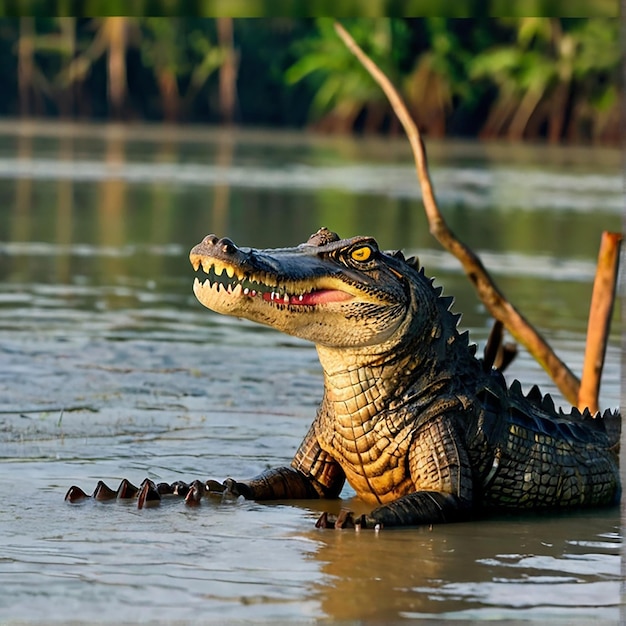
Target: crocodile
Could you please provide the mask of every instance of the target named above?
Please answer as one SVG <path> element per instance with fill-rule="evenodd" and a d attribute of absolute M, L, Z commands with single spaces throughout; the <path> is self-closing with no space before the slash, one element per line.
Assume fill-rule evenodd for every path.
<path fill-rule="evenodd" d="M 182 494 L 189 504 L 198 503 L 203 496 L 218 494 L 256 500 L 338 498 L 346 481 L 371 510 L 362 516 L 344 509 L 337 515 L 323 513 L 316 523 L 319 528 L 372 528 L 425 525 L 467 520 L 483 515 L 520 511 L 560 510 L 615 505 L 620 497 L 618 446 L 621 418 L 618 410 L 592 414 L 587 410 L 557 411 L 553 399 L 533 385 L 526 394 L 517 380 L 508 385 L 502 373 L 507 361 L 497 362 L 490 344 L 480 359 L 467 331 L 458 330 L 459 315 L 450 310 L 454 299 L 444 295 L 414 257 L 406 258 L 402 251 L 382 251 L 374 238 L 362 236 L 344 239 L 324 227 L 297 247 L 262 249 L 238 247 L 230 239 L 209 235 L 190 251 L 190 261 L 197 274 L 193 290 L 199 302 L 215 312 L 252 320 L 314 343 L 323 369 L 324 393 L 316 417 L 289 466 L 270 469 L 251 479 L 153 485 L 149 480 L 137 489 L 124 482 L 116 492 L 99 482 L 94 498 L 139 497 L 140 507 L 158 501 L 163 493 Z M 71 502 L 88 496 L 76 486 L 66 496 Z M 499 354 L 507 356 L 498 339 Z"/>

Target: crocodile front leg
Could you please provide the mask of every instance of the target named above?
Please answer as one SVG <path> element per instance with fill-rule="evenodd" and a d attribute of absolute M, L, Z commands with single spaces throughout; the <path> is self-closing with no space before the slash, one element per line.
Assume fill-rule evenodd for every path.
<path fill-rule="evenodd" d="M 184 498 L 187 505 L 197 506 L 204 496 L 216 496 L 224 499 L 241 496 L 251 500 L 260 500 L 312 499 L 331 497 L 337 497 L 345 481 L 345 475 L 337 462 L 320 448 L 312 427 L 295 456 L 291 467 L 281 467 L 267 470 L 252 479 L 237 481 L 229 477 L 223 483 L 213 480 L 203 482 L 196 480 L 189 484 L 180 481 L 170 484 L 160 482 L 157 486 L 147 478 L 138 489 L 124 479 L 116 492 L 100 481 L 91 496 L 75 485 L 70 488 L 65 497 L 66 502 L 76 503 L 89 498 L 100 501 L 113 500 L 123 500 L 137 498 L 138 508 L 158 504 L 161 500 L 161 496 L 179 496 Z"/>
<path fill-rule="evenodd" d="M 196 480 L 188 484 L 180 481 L 170 484 L 161 482 L 157 485 L 147 478 L 139 488 L 132 486 L 125 478 L 117 490 L 110 489 L 103 481 L 99 481 L 92 495 L 87 494 L 79 487 L 71 486 L 65 497 L 66 502 L 75 503 L 90 498 L 99 501 L 137 499 L 138 509 L 158 504 L 163 496 L 183 496 L 187 505 L 196 506 L 206 496 L 216 496 L 225 499 L 242 496 L 246 499 L 259 500 L 307 499 L 318 498 L 324 495 L 323 487 L 296 469 L 289 467 L 281 467 L 268 470 L 249 480 L 237 481 L 229 477 L 223 483 L 213 480 L 202 481 Z"/>
<path fill-rule="evenodd" d="M 445 523 L 465 520 L 470 516 L 471 508 L 455 495 L 440 492 L 426 491 L 421 491 L 408 494 L 388 504 L 378 507 L 370 513 L 355 517 L 351 511 L 343 509 L 337 517 L 323 513 L 315 524 L 317 528 L 370 528 L 379 529 L 384 527 L 413 526 L 437 523 Z"/>
<path fill-rule="evenodd" d="M 291 466 L 267 470 L 253 479 L 239 482 L 228 479 L 224 484 L 225 490 L 236 495 L 243 495 L 246 499 L 263 500 L 329 498 L 337 498 L 345 482 L 345 474 L 337 461 L 321 448 L 315 434 L 314 424 L 305 437 L 294 457 Z"/>
<path fill-rule="evenodd" d="M 246 499 L 253 500 L 315 499 L 321 496 L 321 486 L 315 484 L 315 482 L 301 472 L 291 467 L 280 467 L 266 470 L 257 476 L 249 480 L 237 481 L 231 478 L 227 479 L 223 484 L 218 486 L 214 484 L 210 492 L 219 492 L 226 496 L 242 496 Z"/>
<path fill-rule="evenodd" d="M 368 514 L 356 517 L 349 511 L 343 511 L 337 517 L 323 513 L 315 526 L 322 528 L 373 528 L 424 525 L 466 520 L 471 516 L 473 505 L 473 477 L 468 455 L 464 443 L 464 435 L 455 414 L 438 416 L 424 424 L 415 435 L 409 447 L 407 464 L 414 490 L 390 502 L 383 504 Z"/>

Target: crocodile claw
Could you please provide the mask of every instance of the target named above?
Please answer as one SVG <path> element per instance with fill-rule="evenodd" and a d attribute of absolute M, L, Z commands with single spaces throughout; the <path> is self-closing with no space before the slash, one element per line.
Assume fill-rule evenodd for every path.
<path fill-rule="evenodd" d="M 227 478 L 223 483 L 213 480 L 207 480 L 204 485 L 206 494 L 212 497 L 217 497 L 223 500 L 235 500 L 241 496 L 247 499 L 251 499 L 248 488 L 245 484 L 238 482 L 231 478 Z"/>
<path fill-rule="evenodd" d="M 327 528 L 335 529 L 335 523 L 337 516 L 330 514 L 326 512 L 323 512 L 315 523 L 315 527 L 318 528 L 329 529 Z"/>
<path fill-rule="evenodd" d="M 99 501 L 105 501 L 109 500 L 116 499 L 118 493 L 112 489 L 101 480 L 97 484 L 97 485 L 92 495 L 92 499 Z"/>
<path fill-rule="evenodd" d="M 226 489 L 225 483 L 221 483 L 215 480 L 210 479 L 205 482 L 205 489 L 208 495 L 213 496 L 217 496 L 221 497 Z"/>
<path fill-rule="evenodd" d="M 197 506 L 199 505 L 204 494 L 206 488 L 204 483 L 199 480 L 194 480 L 191 484 L 185 497 L 185 504 L 189 506 Z"/>
<path fill-rule="evenodd" d="M 353 512 L 347 509 L 341 509 L 340 512 L 335 521 L 335 528 L 355 528 L 361 524 L 360 517 L 355 519 Z"/>
<path fill-rule="evenodd" d="M 235 480 L 231 478 L 227 478 L 224 482 L 224 490 L 222 494 L 223 499 L 229 498 L 236 499 L 241 495 L 238 484 Z"/>
<path fill-rule="evenodd" d="M 78 502 L 85 499 L 91 497 L 83 491 L 80 487 L 76 486 L 71 486 L 65 496 L 65 501 L 72 503 Z"/>
<path fill-rule="evenodd" d="M 116 492 L 102 481 L 98 481 L 96 488 L 91 496 L 87 494 L 78 486 L 72 486 L 66 494 L 65 501 L 72 503 L 78 502 L 90 498 L 99 501 L 106 501 L 114 499 L 132 499 L 137 496 L 139 489 L 130 483 L 127 479 L 123 479 Z"/>
<path fill-rule="evenodd" d="M 246 485 L 229 478 L 222 483 L 212 480 L 202 481 L 196 480 L 188 484 L 182 481 L 176 481 L 170 484 L 163 482 L 156 484 L 147 477 L 138 488 L 126 479 L 122 480 L 117 490 L 113 490 L 100 479 L 92 495 L 88 495 L 78 486 L 71 486 L 65 496 L 65 501 L 75 503 L 91 498 L 96 501 L 123 500 L 129 500 L 137 498 L 137 505 L 139 509 L 158 505 L 163 496 L 178 496 L 183 498 L 188 506 L 198 506 L 205 495 L 219 498 L 223 500 L 236 499 L 240 496 L 246 496 Z"/>
<path fill-rule="evenodd" d="M 138 509 L 154 506 L 159 504 L 161 500 L 161 496 L 154 482 L 148 479 L 145 479 L 142 484 L 139 491 L 137 505 Z"/>
<path fill-rule="evenodd" d="M 317 528 L 332 528 L 336 529 L 347 528 L 356 528 L 357 526 L 357 522 L 354 517 L 354 514 L 351 510 L 342 508 L 337 516 L 326 512 L 322 513 L 315 524 Z M 360 518 L 358 524 L 360 527 Z"/>
<path fill-rule="evenodd" d="M 372 528 L 378 532 L 382 527 L 382 524 L 376 522 L 364 514 L 355 518 L 353 511 L 342 507 L 338 515 L 330 514 L 324 511 L 315 523 L 316 528 L 333 529 L 352 528 L 358 531 L 364 528 Z"/>
<path fill-rule="evenodd" d="M 172 495 L 176 495 L 182 497 L 186 496 L 190 488 L 189 484 L 182 481 L 177 481 L 171 484 L 171 490 Z"/>
<path fill-rule="evenodd" d="M 161 483 L 156 484 L 156 489 L 159 494 L 163 496 L 164 495 L 172 495 L 173 493 L 173 485 L 163 482 L 159 482 Z"/>
<path fill-rule="evenodd" d="M 139 488 L 131 484 L 128 480 L 124 478 L 121 482 L 118 488 L 117 493 L 117 498 L 122 500 L 127 499 L 132 499 L 136 497 L 139 491 Z"/>

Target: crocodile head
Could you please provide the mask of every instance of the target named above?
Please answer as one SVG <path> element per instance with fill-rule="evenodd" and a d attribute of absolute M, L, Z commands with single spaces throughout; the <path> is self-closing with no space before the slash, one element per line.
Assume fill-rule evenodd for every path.
<path fill-rule="evenodd" d="M 382 252 L 373 238 L 360 236 L 345 240 L 323 227 L 306 242 L 295 247 L 263 250 L 237 247 L 230 239 L 210 235 L 191 250 L 190 260 L 198 275 L 194 284 L 194 293 L 202 304 L 216 312 L 249 319 L 330 348 L 357 348 L 383 344 L 393 337 L 402 335 L 402 328 L 410 322 L 418 306 L 414 285 L 419 274 L 411 263 L 406 261 L 401 253 Z"/>

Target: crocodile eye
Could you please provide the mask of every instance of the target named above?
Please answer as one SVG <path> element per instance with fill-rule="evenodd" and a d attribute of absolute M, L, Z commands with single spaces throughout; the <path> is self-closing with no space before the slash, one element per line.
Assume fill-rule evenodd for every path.
<path fill-rule="evenodd" d="M 371 247 L 366 245 L 355 249 L 351 253 L 351 258 L 356 261 L 361 262 L 368 261 L 371 257 L 373 251 Z"/>

